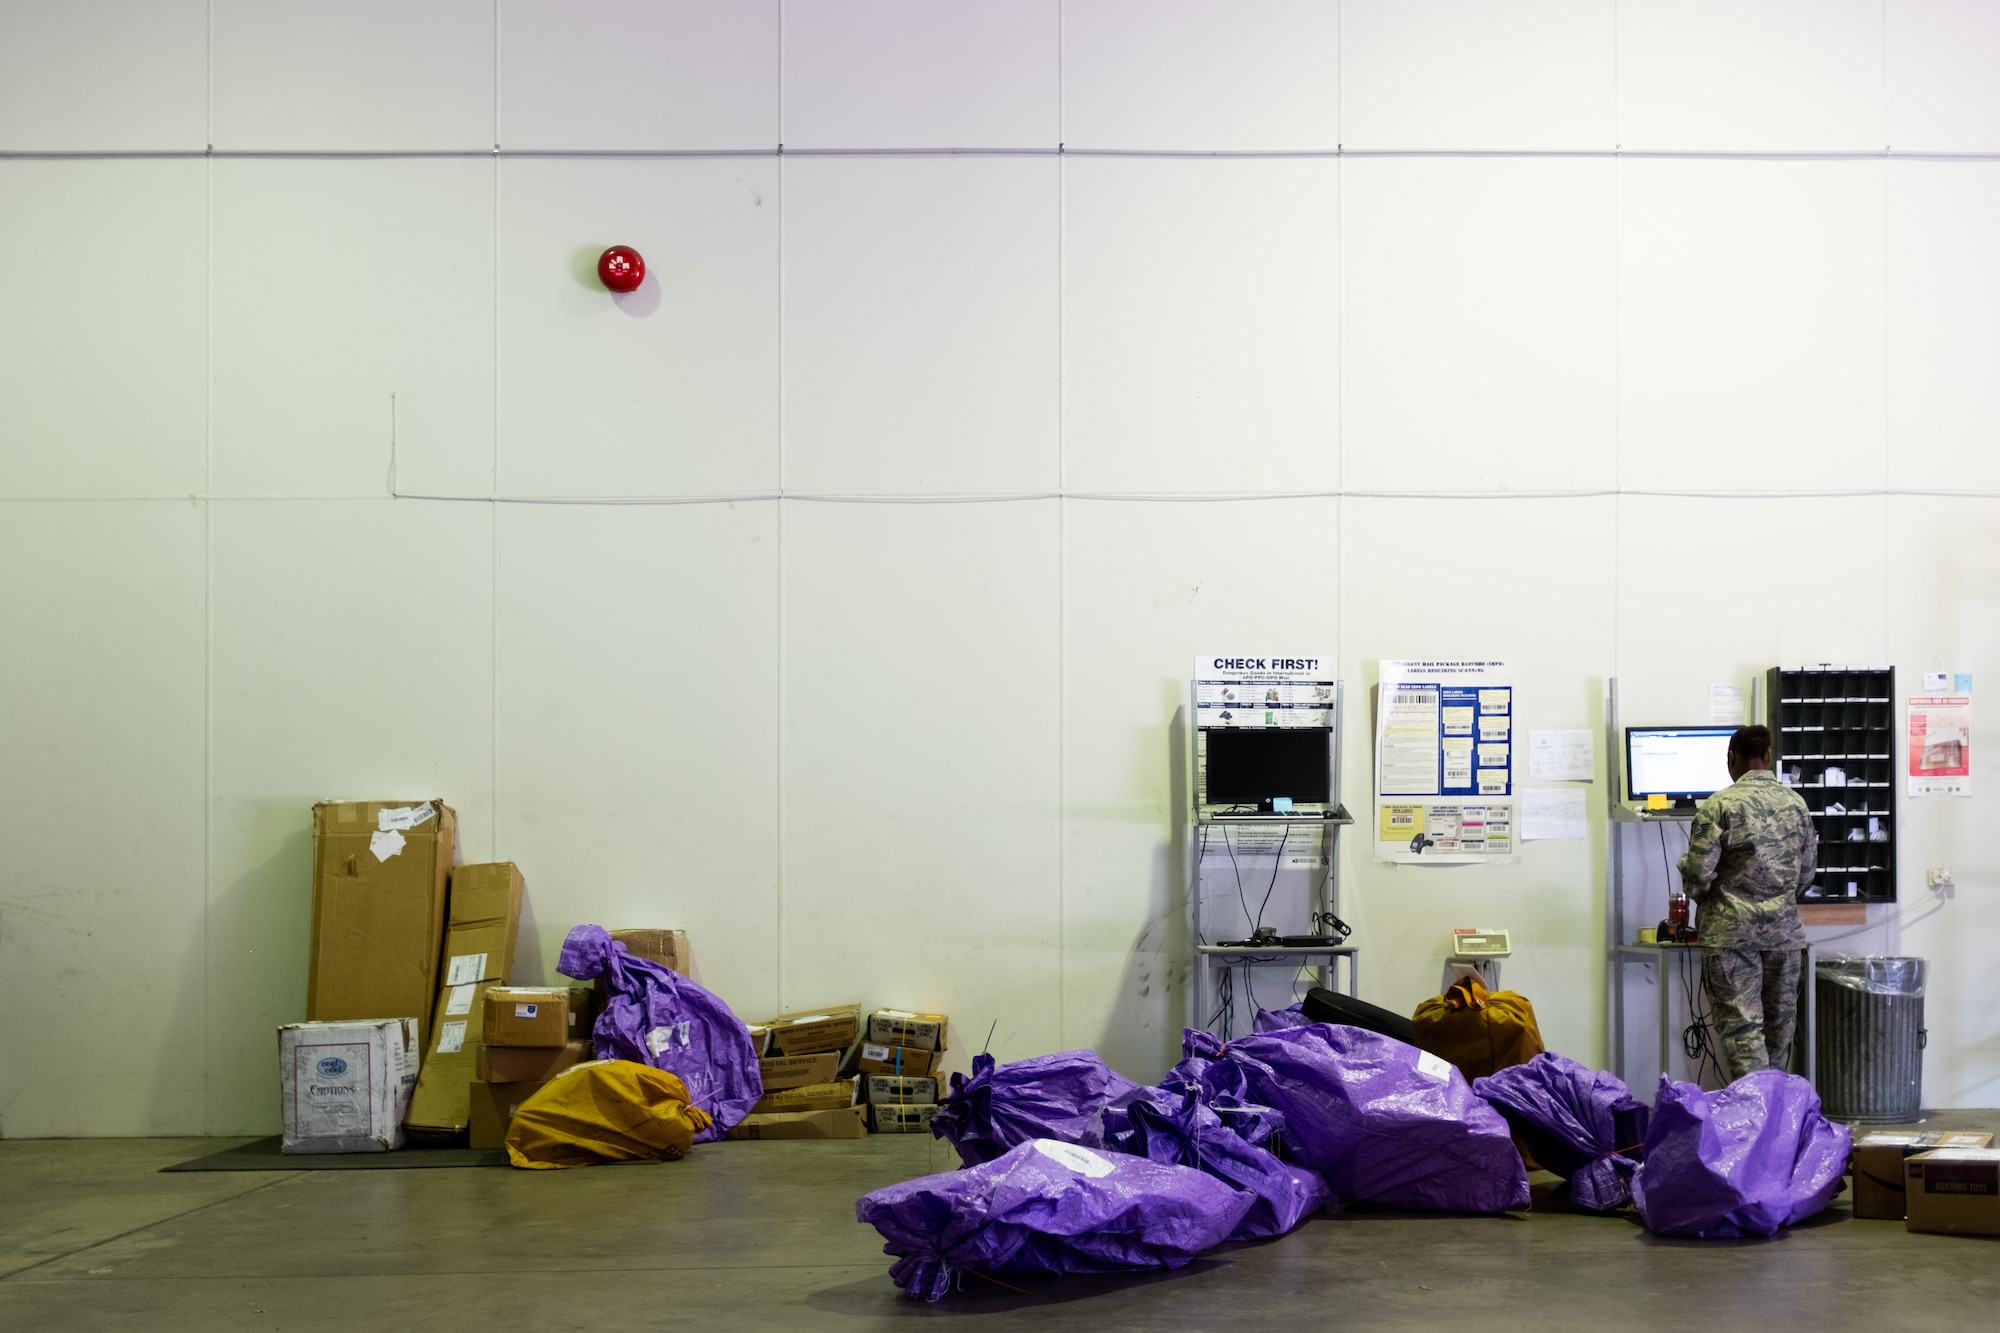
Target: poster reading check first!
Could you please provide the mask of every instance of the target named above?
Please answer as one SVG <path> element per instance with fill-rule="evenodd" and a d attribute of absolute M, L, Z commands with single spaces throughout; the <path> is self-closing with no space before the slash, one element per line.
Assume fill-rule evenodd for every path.
<path fill-rule="evenodd" d="M 1494 661 L 1452 660 L 1385 660 L 1380 663 L 1375 756 L 1376 853 L 1379 860 L 1409 864 L 1488 863 L 1514 860 L 1517 854 L 1517 801 L 1513 786 L 1514 698 L 1505 663 Z"/>

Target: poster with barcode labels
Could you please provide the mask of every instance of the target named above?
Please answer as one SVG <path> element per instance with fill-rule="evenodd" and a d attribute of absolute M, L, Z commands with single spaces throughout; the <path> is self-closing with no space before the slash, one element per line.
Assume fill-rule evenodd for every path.
<path fill-rule="evenodd" d="M 1514 694 L 1506 664 L 1495 660 L 1383 660 L 1379 664 L 1375 743 L 1375 821 L 1377 859 L 1397 864 L 1476 864 L 1514 861 L 1518 854 L 1518 800 L 1513 786 Z"/>

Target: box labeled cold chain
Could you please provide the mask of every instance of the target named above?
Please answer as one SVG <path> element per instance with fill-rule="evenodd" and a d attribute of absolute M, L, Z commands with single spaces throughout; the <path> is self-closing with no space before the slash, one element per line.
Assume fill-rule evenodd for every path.
<path fill-rule="evenodd" d="M 1905 1192 L 1907 1212 L 1906 1224 L 1908 1231 L 1990 1235 L 2000 1234 L 2000 1150 L 1989 1148 L 1941 1148 L 1913 1156 L 1904 1161 Z"/>
<path fill-rule="evenodd" d="M 933 1104 L 898 1104 L 880 1103 L 869 1106 L 874 1130 L 879 1133 L 921 1133 L 929 1131 L 931 1120 L 938 1108 Z"/>
<path fill-rule="evenodd" d="M 765 1093 L 752 1107 L 753 1113 L 838 1109 L 854 1105 L 859 1101 L 856 1080 L 848 1079 L 808 1085 Z"/>
<path fill-rule="evenodd" d="M 400 1148 L 404 1141 L 402 1122 L 414 1089 L 417 1066 L 416 1020 L 412 1018 L 299 1023 L 278 1028 L 283 1122 L 282 1152 L 289 1154 L 383 1152 Z"/>
<path fill-rule="evenodd" d="M 948 1020 L 945 1015 L 888 1009 L 880 1009 L 871 1014 L 868 1023 L 867 1040 L 871 1043 L 938 1051 L 946 1050 Z"/>
<path fill-rule="evenodd" d="M 1902 1221 L 1906 1215 L 1904 1159 L 1936 1148 L 1986 1148 L 1993 1143 L 1992 1133 L 1955 1131 L 1928 1132 L 1874 1131 L 1857 1140 L 1852 1151 L 1853 1217 Z"/>
<path fill-rule="evenodd" d="M 938 1098 L 938 1081 L 931 1077 L 902 1077 L 891 1075 L 869 1075 L 863 1081 L 865 1100 L 870 1103 L 936 1104 Z"/>
<path fill-rule="evenodd" d="M 860 1004 L 852 1004 L 777 1016 L 764 1024 L 771 1029 L 771 1053 L 790 1055 L 812 1054 L 827 1051 L 844 1052 L 859 1035 L 862 1021 Z"/>
<path fill-rule="evenodd" d="M 882 1074 L 909 1076 L 937 1075 L 941 1052 L 863 1042 L 858 1047 L 856 1070 L 863 1075 Z"/>
<path fill-rule="evenodd" d="M 494 987 L 486 992 L 484 1004 L 484 1040 L 487 1045 L 556 1048 L 563 1047 L 570 1041 L 569 992 L 566 988 L 532 987 Z"/>
<path fill-rule="evenodd" d="M 806 1055 L 765 1057 L 759 1061 L 763 1091 L 767 1093 L 810 1085 L 832 1083 L 839 1074 L 840 1053 L 830 1051 Z"/>
<path fill-rule="evenodd" d="M 866 1105 L 855 1105 L 850 1107 L 798 1112 L 756 1113 L 747 1116 L 726 1134 L 730 1140 L 823 1140 L 864 1138 L 867 1134 Z"/>

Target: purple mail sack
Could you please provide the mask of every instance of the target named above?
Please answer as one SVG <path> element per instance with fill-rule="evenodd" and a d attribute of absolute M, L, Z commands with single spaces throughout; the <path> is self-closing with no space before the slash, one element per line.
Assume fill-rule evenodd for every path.
<path fill-rule="evenodd" d="M 1472 1082 L 1472 1091 L 1500 1112 L 1540 1166 L 1568 1180 L 1571 1202 L 1593 1211 L 1611 1211 L 1631 1201 L 1630 1183 L 1646 1136 L 1649 1112 L 1613 1073 L 1593 1070 L 1558 1054 L 1543 1051 L 1524 1064 L 1509 1067 Z"/>
<path fill-rule="evenodd" d="M 1254 1197 L 1198 1170 L 1040 1138 L 1020 1145 L 989 1162 L 896 1184 L 867 1195 L 857 1202 L 857 1220 L 875 1226 L 885 1239 L 884 1252 L 897 1258 L 890 1277 L 906 1295 L 935 1301 L 953 1287 L 961 1272 L 1065 1274 L 1180 1267 L 1227 1236 L 1252 1205 Z"/>
<path fill-rule="evenodd" d="M 1502 1116 L 1473 1094 L 1460 1073 L 1447 1062 L 1390 1037 L 1345 1025 L 1312 1024 L 1244 1037 L 1225 1045 L 1209 1033 L 1189 1028 L 1184 1037 L 1185 1058 L 1166 1079 L 1192 1078 L 1209 1091 L 1277 1110 L 1284 1118 L 1282 1137 L 1289 1157 L 1320 1172 L 1337 1201 L 1367 1201 L 1410 1209 L 1494 1213 L 1529 1203 L 1526 1173 Z"/>
<path fill-rule="evenodd" d="M 1821 1212 L 1839 1189 L 1851 1147 L 1850 1131 L 1823 1118 L 1819 1097 L 1806 1080 L 1777 1070 L 1754 1071 L 1714 1094 L 1662 1076 L 1641 1164 L 1631 1181 L 1635 1204 L 1645 1226 L 1656 1233 L 1704 1238 L 1764 1236 Z"/>
<path fill-rule="evenodd" d="M 1113 1144 L 1119 1150 L 1158 1162 L 1194 1167 L 1254 1196 L 1252 1206 L 1227 1239 L 1248 1241 L 1287 1233 L 1326 1203 L 1329 1194 L 1324 1181 L 1307 1166 L 1282 1162 L 1270 1152 L 1247 1141 L 1212 1108 L 1202 1103 L 1197 1088 L 1188 1085 L 1179 1098 L 1138 1099 L 1128 1105 L 1131 1129 Z"/>
<path fill-rule="evenodd" d="M 712 1116 L 712 1125 L 696 1134 L 695 1142 L 718 1140 L 745 1117 L 762 1093 L 760 1064 L 748 1030 L 722 1000 L 695 983 L 652 961 L 632 957 L 600 927 L 580 924 L 568 934 L 559 956 L 558 971 L 572 978 L 603 979 L 610 1001 L 597 1020 L 593 1034 L 598 1058 L 630 1060 L 674 1073 L 686 1087 L 689 1103 Z"/>
<path fill-rule="evenodd" d="M 1114 1100 L 1127 1099 L 1137 1090 L 1131 1082 L 1113 1073 L 1093 1050 L 1076 1050 L 1029 1058 L 998 1066 L 989 1053 L 975 1055 L 970 1078 L 955 1072 L 930 1124 L 933 1135 L 951 1141 L 967 1167 L 994 1159 L 1021 1143 L 1042 1137 L 1092 1147 L 1103 1146 L 1106 1107 Z"/>

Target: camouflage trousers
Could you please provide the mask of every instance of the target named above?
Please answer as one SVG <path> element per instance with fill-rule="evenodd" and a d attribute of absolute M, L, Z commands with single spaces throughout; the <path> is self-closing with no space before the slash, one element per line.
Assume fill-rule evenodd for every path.
<path fill-rule="evenodd" d="M 1798 949 L 1771 950 L 1712 948 L 1703 950 L 1703 978 L 1710 1000 L 1713 1025 L 1720 1042 L 1730 1082 L 1750 1072 L 1767 1068 L 1788 1069 L 1796 1022 L 1802 951 Z"/>

